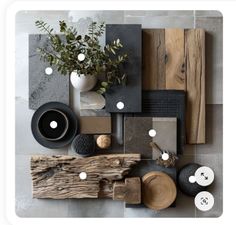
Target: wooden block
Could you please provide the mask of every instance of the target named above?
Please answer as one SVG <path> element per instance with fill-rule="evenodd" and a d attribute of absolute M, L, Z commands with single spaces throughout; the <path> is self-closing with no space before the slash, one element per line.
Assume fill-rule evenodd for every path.
<path fill-rule="evenodd" d="M 118 181 L 114 182 L 113 189 L 113 200 L 122 200 L 129 204 L 140 204 L 141 202 L 141 182 L 139 177 L 130 177 L 132 178 L 127 178 L 126 177 L 125 182 L 121 181 Z"/>
<path fill-rule="evenodd" d="M 185 68 L 185 64 L 184 47 L 185 46 L 184 41 L 184 30 L 182 29 L 166 29 L 165 32 L 165 37 L 166 59 L 166 89 L 185 90 L 186 90 Z"/>
<path fill-rule="evenodd" d="M 31 172 L 33 187 L 33 198 L 51 198 L 55 199 L 78 198 L 88 198 L 111 197 L 110 182 L 123 179 L 124 176 L 127 175 L 133 165 L 140 161 L 140 154 L 111 154 L 109 155 L 103 155 L 85 158 L 63 155 L 65 156 L 31 156 Z M 81 174 L 82 172 L 86 175 L 84 180 Z M 101 184 L 105 179 L 108 183 Z"/>
<path fill-rule="evenodd" d="M 105 116 L 81 116 L 80 119 L 80 133 L 85 134 L 110 134 L 111 132 L 111 117 Z"/>
<path fill-rule="evenodd" d="M 187 92 L 188 96 L 187 101 L 187 112 L 186 125 L 187 143 L 192 144 L 199 143 L 197 144 L 205 143 L 205 33 L 203 29 L 193 29 L 191 30 L 187 30 L 185 34 L 185 46 L 187 81 Z"/>
<path fill-rule="evenodd" d="M 143 43 L 142 41 L 143 51 L 143 61 L 142 86 L 143 90 L 150 90 L 165 89 L 166 85 L 165 78 L 165 30 L 163 29 L 143 29 L 142 31 L 142 35 Z"/>

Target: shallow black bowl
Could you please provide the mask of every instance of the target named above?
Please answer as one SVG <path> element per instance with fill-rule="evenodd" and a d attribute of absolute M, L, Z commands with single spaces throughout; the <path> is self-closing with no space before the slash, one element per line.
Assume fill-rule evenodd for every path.
<path fill-rule="evenodd" d="M 75 114 L 72 110 L 71 108 L 64 104 L 59 102 L 50 102 L 43 105 L 36 110 L 32 118 L 31 123 L 31 127 L 32 133 L 37 142 L 43 146 L 47 148 L 55 149 L 64 147 L 70 144 L 74 138 L 77 133 L 78 127 L 78 122 L 77 118 Z M 44 113 L 48 111 L 53 109 L 61 112 L 64 113 L 68 120 L 68 129 L 66 133 L 61 139 L 57 140 L 47 140 L 40 132 L 38 127 L 39 119 Z"/>

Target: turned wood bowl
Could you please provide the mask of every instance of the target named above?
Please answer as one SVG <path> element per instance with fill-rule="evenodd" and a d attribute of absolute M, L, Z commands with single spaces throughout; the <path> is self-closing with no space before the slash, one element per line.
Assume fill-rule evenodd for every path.
<path fill-rule="evenodd" d="M 166 174 L 162 172 L 157 171 L 153 171 L 146 174 L 142 177 L 142 183 L 143 203 L 149 208 L 157 211 L 160 210 L 167 208 L 175 201 L 177 193 L 175 182 L 173 181 L 171 177 Z"/>

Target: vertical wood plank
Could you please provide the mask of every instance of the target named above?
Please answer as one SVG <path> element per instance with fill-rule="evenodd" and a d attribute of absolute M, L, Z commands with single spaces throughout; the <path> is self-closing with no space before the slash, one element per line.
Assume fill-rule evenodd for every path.
<path fill-rule="evenodd" d="M 142 82 L 143 90 L 150 90 L 165 89 L 165 33 L 164 29 L 144 29 L 142 30 L 143 46 L 143 67 Z"/>
<path fill-rule="evenodd" d="M 166 60 L 166 68 L 165 66 L 166 74 L 166 89 L 185 90 L 186 90 L 186 80 L 185 73 L 184 52 L 184 29 L 166 29 L 165 32 L 165 38 Z"/>
<path fill-rule="evenodd" d="M 186 79 L 187 99 L 186 132 L 187 143 L 192 144 L 198 144 L 205 143 L 205 33 L 203 29 L 193 29 L 185 31 L 185 46 L 186 68 Z"/>

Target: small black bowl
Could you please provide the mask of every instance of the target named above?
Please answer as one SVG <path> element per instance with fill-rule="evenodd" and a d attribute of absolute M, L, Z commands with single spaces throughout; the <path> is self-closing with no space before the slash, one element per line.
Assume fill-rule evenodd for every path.
<path fill-rule="evenodd" d="M 62 111 L 55 109 L 49 109 L 41 114 L 39 117 L 37 125 L 38 126 L 38 130 L 40 135 L 47 140 L 52 141 L 57 141 L 63 138 L 66 134 L 68 130 L 69 125 L 69 121 L 67 117 Z"/>

